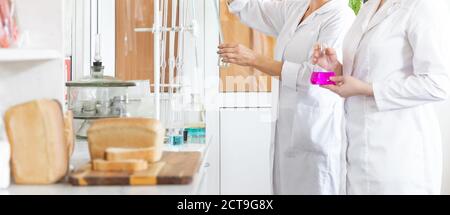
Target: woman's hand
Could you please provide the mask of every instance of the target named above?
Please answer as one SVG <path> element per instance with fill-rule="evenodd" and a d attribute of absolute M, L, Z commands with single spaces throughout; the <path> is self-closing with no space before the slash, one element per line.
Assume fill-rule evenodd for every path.
<path fill-rule="evenodd" d="M 250 49 L 240 44 L 223 44 L 219 46 L 219 50 L 218 53 L 222 59 L 223 62 L 226 63 L 236 64 L 242 66 L 255 67 L 260 56 L 257 53 Z"/>
<path fill-rule="evenodd" d="M 330 90 L 342 97 L 344 98 L 348 98 L 354 96 L 374 96 L 373 87 L 369 84 L 353 77 L 351 76 L 336 76 L 338 77 L 333 77 L 329 79 L 337 83 L 335 84 L 337 85 L 332 85 L 320 86 L 322 87 Z"/>
<path fill-rule="evenodd" d="M 314 47 L 313 57 L 312 59 L 312 63 L 321 67 L 326 70 L 335 72 L 338 76 L 342 76 L 342 64 L 338 61 L 336 52 L 335 50 L 331 48 L 327 48 L 323 51 L 322 48 L 320 44 L 316 44 Z"/>
<path fill-rule="evenodd" d="M 252 67 L 271 76 L 280 77 L 283 65 L 283 62 L 277 61 L 259 54 L 248 48 L 240 44 L 223 44 L 219 46 L 218 53 L 222 59 L 223 63 L 229 63 L 238 65 L 243 66 Z"/>

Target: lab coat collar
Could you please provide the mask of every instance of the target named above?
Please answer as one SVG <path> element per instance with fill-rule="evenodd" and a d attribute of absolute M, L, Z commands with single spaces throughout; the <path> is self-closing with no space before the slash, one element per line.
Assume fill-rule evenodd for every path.
<path fill-rule="evenodd" d="M 384 21 L 388 17 L 396 11 L 401 6 L 400 2 L 403 0 L 387 0 L 384 6 L 377 11 L 381 0 L 369 0 L 360 11 L 359 18 L 349 33 L 353 41 L 348 49 L 350 50 L 349 53 L 351 57 L 348 63 L 353 66 L 347 68 L 347 70 L 343 72 L 347 75 L 351 75 L 353 71 L 354 63 L 357 52 L 361 41 L 364 35 L 369 31 Z"/>
<path fill-rule="evenodd" d="M 352 66 L 346 67 L 345 72 L 344 70 L 345 75 L 351 75 L 353 71 L 353 66 L 357 50 L 364 34 L 367 32 L 367 28 L 371 19 L 374 15 L 381 0 L 369 0 L 361 9 L 359 14 L 352 27 L 347 34 L 347 38 L 351 38 L 351 41 L 348 41 L 348 47 L 350 57 L 348 62 L 345 63 Z"/>
<path fill-rule="evenodd" d="M 315 12 L 318 16 L 319 15 L 325 14 L 337 8 L 339 5 L 344 4 L 345 4 L 346 1 L 342 0 L 331 0 L 325 4 L 321 7 Z"/>
<path fill-rule="evenodd" d="M 401 0 L 387 0 L 383 6 L 383 7 L 379 9 L 379 10 L 371 19 L 368 25 L 367 31 L 369 31 L 375 27 L 383 21 L 392 14 L 398 9 L 400 8 L 401 4 Z M 374 5 L 374 7 L 378 7 L 378 5 Z"/>
<path fill-rule="evenodd" d="M 358 16 L 362 17 L 361 18 L 361 22 L 360 25 L 362 33 L 361 36 L 366 32 L 371 21 L 377 12 L 377 9 L 379 5 L 381 0 L 371 0 L 366 3 L 366 4 L 360 11 Z"/>

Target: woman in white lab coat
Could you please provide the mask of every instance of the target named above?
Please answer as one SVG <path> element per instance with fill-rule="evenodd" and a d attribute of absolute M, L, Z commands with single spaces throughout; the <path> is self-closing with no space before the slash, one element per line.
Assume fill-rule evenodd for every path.
<path fill-rule="evenodd" d="M 325 68 L 343 71 L 343 75 L 332 79 L 337 82 L 337 86 L 323 86 L 346 98 L 345 104 L 348 142 L 347 160 L 348 162 L 347 189 L 348 194 L 439 194 L 441 185 L 442 159 L 441 137 L 439 125 L 431 103 L 447 99 L 450 84 L 449 77 L 450 50 L 449 43 L 448 12 L 445 0 L 426 1 L 422 0 L 369 0 L 364 6 L 347 36 L 344 43 L 344 55 L 343 66 L 336 60 L 334 50 L 328 48 L 325 52 L 315 51 L 313 61 Z"/>
<path fill-rule="evenodd" d="M 274 59 L 259 55 L 247 48 L 237 44 L 222 44 L 219 48 L 219 53 L 225 62 L 246 66 L 250 66 L 270 75 L 280 77 L 281 82 L 278 109 L 278 115 L 274 147 L 273 186 L 275 194 L 341 194 L 343 170 L 341 151 L 345 138 L 342 134 L 343 126 L 343 100 L 338 96 L 320 87 L 311 85 L 310 78 L 313 71 L 311 61 L 313 44 L 322 43 L 341 50 L 343 39 L 355 16 L 347 5 L 349 1 L 343 0 L 314 0 L 284 1 L 260 0 L 230 0 L 229 9 L 239 17 L 242 22 L 255 29 L 267 34 L 277 37 L 276 55 Z"/>

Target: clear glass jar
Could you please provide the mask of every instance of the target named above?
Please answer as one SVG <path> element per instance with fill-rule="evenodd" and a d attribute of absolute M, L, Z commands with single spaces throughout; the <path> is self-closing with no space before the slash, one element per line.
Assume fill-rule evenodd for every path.
<path fill-rule="evenodd" d="M 98 87 L 90 86 L 86 87 L 82 86 L 68 86 L 68 109 L 73 111 L 75 118 L 98 118 L 119 117 L 123 117 L 128 115 L 127 105 L 128 105 L 128 86 L 120 87 Z"/>

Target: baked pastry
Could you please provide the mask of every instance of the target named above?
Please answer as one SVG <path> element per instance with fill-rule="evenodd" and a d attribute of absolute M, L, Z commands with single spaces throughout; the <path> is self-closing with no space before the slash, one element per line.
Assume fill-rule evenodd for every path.
<path fill-rule="evenodd" d="M 65 176 L 68 171 L 69 161 L 69 151 L 73 143 L 68 142 L 67 136 L 73 135 L 70 130 L 65 129 L 65 122 L 61 106 L 59 102 L 55 100 L 38 100 L 18 105 L 11 108 L 5 113 L 5 125 L 6 131 L 11 148 L 11 161 L 13 178 L 16 184 L 51 184 L 59 181 Z"/>

